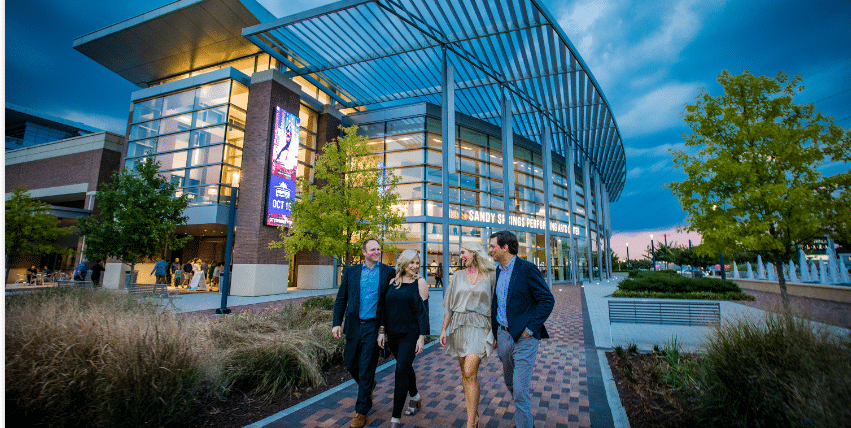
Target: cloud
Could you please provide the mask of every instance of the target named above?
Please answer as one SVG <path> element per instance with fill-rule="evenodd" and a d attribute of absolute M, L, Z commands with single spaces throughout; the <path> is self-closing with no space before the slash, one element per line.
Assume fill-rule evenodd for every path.
<path fill-rule="evenodd" d="M 655 157 L 663 156 L 670 159 L 670 150 L 683 150 L 686 148 L 684 143 L 679 143 L 673 144 L 669 143 L 651 147 L 638 148 L 626 146 L 624 151 L 628 159 L 636 158 Z"/>
<path fill-rule="evenodd" d="M 629 111 L 625 114 L 618 116 L 618 124 L 622 134 L 625 138 L 648 134 L 683 125 L 680 115 L 686 104 L 693 101 L 701 86 L 697 83 L 670 83 L 657 88 L 632 101 Z"/>
<path fill-rule="evenodd" d="M 72 110 L 63 110 L 52 113 L 59 117 L 72 121 L 81 123 L 93 127 L 114 133 L 120 135 L 125 135 L 127 123 L 126 118 L 118 118 L 106 115 L 87 112 L 83 112 Z"/>

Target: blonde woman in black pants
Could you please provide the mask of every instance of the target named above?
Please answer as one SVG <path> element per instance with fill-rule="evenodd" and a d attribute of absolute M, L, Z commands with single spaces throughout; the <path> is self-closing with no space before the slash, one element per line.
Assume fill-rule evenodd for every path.
<path fill-rule="evenodd" d="M 378 337 L 378 344 L 382 349 L 386 346 L 396 359 L 394 402 L 391 421 L 391 428 L 400 427 L 400 420 L 406 399 L 410 399 L 410 403 L 405 415 L 413 415 L 421 406 L 421 399 L 416 387 L 416 381 L 412 365 L 415 356 L 421 353 L 424 347 L 425 336 L 429 333 L 428 313 L 426 307 L 428 296 L 428 287 L 425 279 L 419 276 L 421 259 L 418 252 L 411 250 L 404 250 L 397 259 L 396 274 L 385 296 L 384 312 L 381 318 Z"/>

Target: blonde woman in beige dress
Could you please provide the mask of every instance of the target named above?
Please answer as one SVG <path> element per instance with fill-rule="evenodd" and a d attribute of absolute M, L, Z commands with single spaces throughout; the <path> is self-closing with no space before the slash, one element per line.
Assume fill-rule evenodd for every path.
<path fill-rule="evenodd" d="M 480 385 L 478 377 L 478 370 L 481 363 L 486 360 L 493 351 L 495 341 L 491 327 L 491 304 L 495 279 L 495 265 L 488 260 L 486 251 L 483 246 L 477 243 L 462 243 L 460 253 L 461 262 L 465 269 L 454 274 L 444 294 L 444 320 L 440 338 L 441 345 L 447 348 L 447 353 L 458 358 L 461 374 L 467 412 L 467 428 L 478 427 L 478 406 L 480 399 Z"/>

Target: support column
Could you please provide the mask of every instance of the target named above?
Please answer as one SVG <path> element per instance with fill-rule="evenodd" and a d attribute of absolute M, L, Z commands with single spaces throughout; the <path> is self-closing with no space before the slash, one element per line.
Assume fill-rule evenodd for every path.
<path fill-rule="evenodd" d="M 268 186 L 269 168 L 275 111 L 275 107 L 279 106 L 286 111 L 298 115 L 300 108 L 299 87 L 277 70 L 268 70 L 253 74 L 249 91 L 239 197 L 234 249 L 231 295 L 242 296 L 253 296 L 286 293 L 288 285 L 289 256 L 283 250 L 269 250 L 268 243 L 279 238 L 278 228 L 265 225 L 266 197 L 265 193 Z"/>
<path fill-rule="evenodd" d="M 512 101 L 503 87 L 501 100 L 502 136 L 503 168 L 504 194 L 504 222 L 506 231 L 510 229 L 509 222 L 511 208 L 511 204 L 514 195 L 513 138 L 513 122 Z"/>
<path fill-rule="evenodd" d="M 545 236 L 545 247 L 547 276 L 546 280 L 552 289 L 553 275 L 550 222 L 551 220 L 551 205 L 553 197 L 552 153 L 552 141 L 551 128 L 544 126 L 541 132 L 541 140 L 542 152 L 544 192 Z"/>
<path fill-rule="evenodd" d="M 576 238 L 574 232 L 575 223 L 574 218 L 576 210 L 576 192 L 575 155 L 575 151 L 568 140 L 567 160 L 566 160 L 569 197 L 568 201 L 569 211 L 569 249 L 570 253 L 569 258 L 570 268 L 569 270 L 574 286 L 577 286 L 578 277 L 577 258 L 575 244 Z"/>
<path fill-rule="evenodd" d="M 450 193 L 449 186 L 450 174 L 456 174 L 456 158 L 455 153 L 456 137 L 455 114 L 455 94 L 454 67 L 449 62 L 447 49 L 443 45 L 442 54 L 442 105 L 441 109 L 442 119 L 441 123 L 442 129 L 442 160 L 444 167 L 442 171 L 442 215 L 443 279 L 444 286 L 449 285 L 450 261 L 449 216 L 450 202 L 449 197 Z"/>
<path fill-rule="evenodd" d="M 590 176 L 591 165 L 589 160 L 585 158 L 583 165 L 583 175 L 584 197 L 585 212 L 586 250 L 586 260 L 587 260 L 589 280 L 593 279 L 592 253 L 590 228 L 592 210 L 591 203 L 591 194 L 592 190 Z"/>
<path fill-rule="evenodd" d="M 604 215 L 602 211 L 602 187 L 599 174 L 595 169 L 594 176 L 594 185 L 595 191 L 594 196 L 596 212 L 595 222 L 597 250 L 597 255 L 600 280 L 604 279 L 604 250 L 603 245 L 604 240 L 601 236 L 604 231 Z"/>
<path fill-rule="evenodd" d="M 605 217 L 605 229 L 604 227 L 605 234 L 607 254 L 611 254 L 611 216 L 610 203 L 608 191 L 604 185 L 603 190 L 603 199 L 602 204 L 604 208 Z M 613 276 L 613 268 L 611 258 L 612 257 L 608 257 L 608 277 L 610 280 Z"/>

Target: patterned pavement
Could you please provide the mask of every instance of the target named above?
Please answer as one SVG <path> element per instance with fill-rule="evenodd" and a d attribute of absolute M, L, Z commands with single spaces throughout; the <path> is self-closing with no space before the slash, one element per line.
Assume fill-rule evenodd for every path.
<path fill-rule="evenodd" d="M 596 427 L 613 427 L 613 420 L 603 385 L 599 362 L 591 331 L 591 327 L 581 287 L 554 285 L 555 308 L 546 325 L 551 338 L 540 343 L 532 387 L 532 408 L 535 413 L 535 426 L 539 428 Z M 457 359 L 447 356 L 443 348 L 433 342 L 415 361 L 414 366 L 420 393 L 423 398 L 423 409 L 414 416 L 401 416 L 404 428 L 423 427 L 465 427 L 466 413 Z M 354 411 L 357 386 L 352 383 L 330 394 L 310 400 L 296 411 L 285 411 L 250 426 L 279 427 L 335 427 L 348 426 Z M 479 427 L 512 427 L 514 408 L 503 381 L 501 363 L 495 353 L 480 367 L 479 376 L 482 388 Z M 394 364 L 390 363 L 378 369 L 373 408 L 368 415 L 367 427 L 387 427 L 390 423 L 394 374 Z"/>

